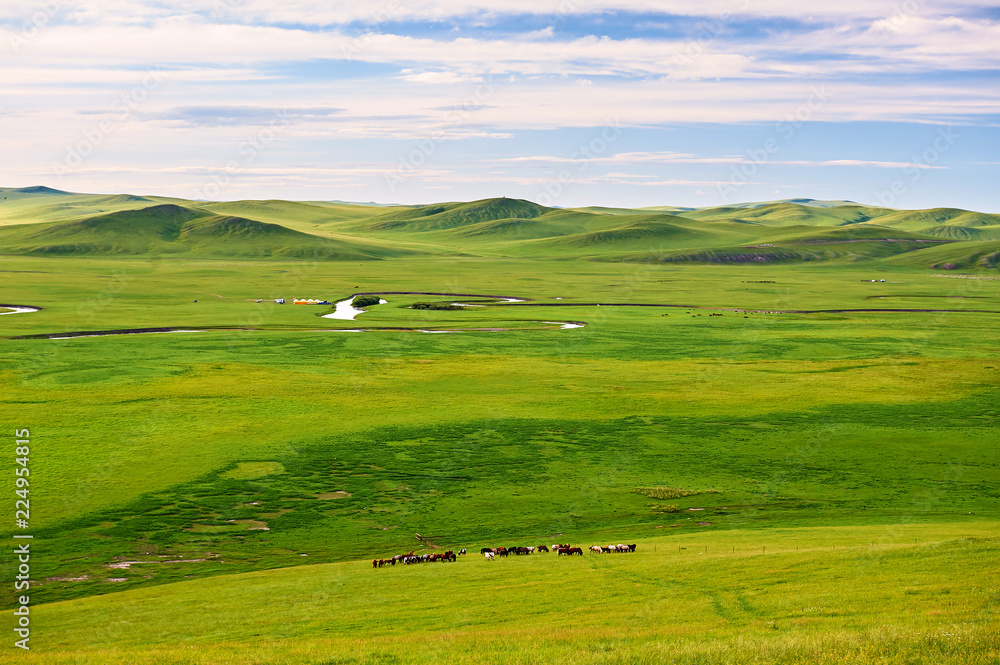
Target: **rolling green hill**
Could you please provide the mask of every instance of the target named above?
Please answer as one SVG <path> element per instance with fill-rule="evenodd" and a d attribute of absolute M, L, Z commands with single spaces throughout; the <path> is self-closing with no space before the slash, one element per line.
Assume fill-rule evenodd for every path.
<path fill-rule="evenodd" d="M 943 225 L 939 226 L 929 227 L 921 230 L 922 234 L 963 241 L 1000 240 L 1000 225 L 994 226 L 975 226 Z"/>
<path fill-rule="evenodd" d="M 973 228 L 981 226 L 993 226 L 1000 225 L 1000 215 L 980 213 L 950 208 L 937 208 L 933 209 L 909 211 L 908 210 L 890 211 L 874 220 L 881 226 L 889 226 L 911 230 L 919 230 L 940 225 L 949 225 Z"/>
<path fill-rule="evenodd" d="M 412 251 L 353 240 L 314 236 L 279 225 L 238 217 L 213 214 L 209 211 L 170 204 L 163 204 L 112 213 L 66 222 L 0 227 L 0 252 L 12 254 L 77 256 L 111 254 L 180 254 L 189 253 L 218 256 L 273 257 L 310 257 L 341 260 L 370 259 L 408 254 Z"/>
<path fill-rule="evenodd" d="M 446 229 L 489 221 L 505 219 L 531 219 L 553 210 L 528 201 L 518 199 L 494 198 L 464 203 L 448 203 L 424 206 L 401 210 L 394 210 L 374 217 L 369 220 L 368 229 L 375 231 L 393 230 L 416 231 L 426 231 Z"/>
<path fill-rule="evenodd" d="M 5 199 L 17 200 L 25 198 L 33 198 L 41 196 L 72 196 L 72 193 L 43 186 L 32 186 L 20 188 L 8 188 L 0 187 L 0 195 Z"/>
<path fill-rule="evenodd" d="M 820 228 L 807 226 L 789 227 L 773 234 L 772 241 L 783 242 L 793 242 L 799 244 L 819 244 L 879 240 L 924 240 L 930 242 L 946 242 L 946 240 L 924 232 L 913 232 L 867 224 L 859 225 L 840 226 L 831 228 Z"/>
<path fill-rule="evenodd" d="M 563 210 L 553 209 L 534 217 L 511 217 L 484 221 L 465 225 L 446 230 L 436 236 L 443 239 L 447 238 L 460 243 L 477 242 L 510 242 L 546 238 L 558 238 L 586 232 L 603 230 L 617 226 L 623 223 L 620 217 L 598 214 L 577 210 Z"/>
<path fill-rule="evenodd" d="M 680 224 L 691 223 L 687 220 L 665 216 L 650 218 L 646 217 L 609 228 L 542 240 L 530 245 L 532 251 L 553 253 L 567 250 L 582 251 L 593 254 L 652 248 L 669 248 L 700 246 L 718 244 L 724 241 L 727 235 Z M 681 222 L 676 224 L 670 221 Z"/>
<path fill-rule="evenodd" d="M 92 216 L 106 213 L 138 209 L 157 204 L 191 205 L 191 202 L 181 199 L 155 196 L 75 194 L 43 187 L 16 188 L 0 189 L 0 194 L 7 198 L 0 200 L 0 226 L 75 220 L 85 216 Z"/>
<path fill-rule="evenodd" d="M 881 216 L 883 209 L 854 205 L 820 207 L 810 206 L 789 202 L 781 202 L 762 205 L 752 208 L 730 207 L 710 208 L 678 213 L 683 216 L 706 221 L 719 220 L 745 221 L 768 225 L 812 225 L 827 226 L 865 222 Z"/>
<path fill-rule="evenodd" d="M 891 264 L 934 269 L 955 270 L 996 269 L 1000 263 L 1000 241 L 955 242 L 942 246 L 930 247 L 893 257 Z"/>
<path fill-rule="evenodd" d="M 346 204 L 337 204 L 321 205 L 306 203 L 276 200 L 242 201 L 200 204 L 199 208 L 219 214 L 239 216 L 266 222 L 276 223 L 300 230 L 322 228 L 326 225 L 333 223 L 367 218 L 381 210 L 369 207 Z"/>
<path fill-rule="evenodd" d="M 1000 216 L 950 208 L 909 211 L 866 206 L 847 201 L 800 199 L 699 208 L 664 206 L 639 209 L 596 207 L 553 209 L 522 199 L 498 198 L 413 206 L 267 200 L 220 202 L 189 201 L 152 196 L 79 194 L 42 187 L 0 189 L 7 198 L 0 206 L 0 254 L 121 255 L 151 253 L 257 257 L 322 257 L 345 260 L 415 255 L 538 257 L 649 262 L 717 263 L 878 262 L 893 257 L 893 264 L 994 269 L 992 242 L 1000 241 Z"/>

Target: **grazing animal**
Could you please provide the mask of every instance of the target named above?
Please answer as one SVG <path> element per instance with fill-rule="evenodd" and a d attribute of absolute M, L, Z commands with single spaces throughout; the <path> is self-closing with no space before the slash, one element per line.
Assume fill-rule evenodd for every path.
<path fill-rule="evenodd" d="M 491 553 L 495 553 L 496 550 L 493 548 L 485 547 L 481 549 L 481 554 Z"/>
<path fill-rule="evenodd" d="M 486 551 L 488 552 L 483 552 L 484 556 L 486 560 L 493 561 L 495 556 L 492 552 Z"/>
<path fill-rule="evenodd" d="M 570 555 L 576 554 L 583 555 L 583 550 L 579 547 L 569 547 L 571 548 L 567 548 L 567 555 L 572 556 Z"/>
<path fill-rule="evenodd" d="M 538 547 L 538 551 L 541 552 L 549 552 L 549 548 L 544 545 L 541 545 Z"/>
<path fill-rule="evenodd" d="M 635 552 L 637 545 L 635 544 L 629 544 L 628 547 L 630 552 Z"/>
<path fill-rule="evenodd" d="M 463 556 L 467 554 L 467 552 L 466 548 L 461 548 L 458 554 Z"/>
<path fill-rule="evenodd" d="M 601 546 L 599 546 L 595 545 L 595 546 L 590 547 L 590 551 L 594 553 L 602 553 L 603 550 L 602 550 Z"/>

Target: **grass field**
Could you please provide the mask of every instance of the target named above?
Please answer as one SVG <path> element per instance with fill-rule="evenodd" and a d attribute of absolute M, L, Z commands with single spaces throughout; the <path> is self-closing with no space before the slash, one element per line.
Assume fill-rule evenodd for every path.
<path fill-rule="evenodd" d="M 643 539 L 634 553 L 568 557 L 544 554 L 488 562 L 472 554 L 453 564 L 428 564 L 372 570 L 365 562 L 313 565 L 197 581 L 41 606 L 36 617 L 46 628 L 39 655 L 17 662 L 174 664 L 187 663 L 651 663 L 988 663 L 1000 658 L 1000 642 L 995 614 L 1000 598 L 995 583 L 996 547 L 995 522 L 973 522 L 958 530 L 946 526 L 834 527 L 687 534 Z M 267 611 L 261 611 L 261 596 L 268 597 Z"/>
<path fill-rule="evenodd" d="M 987 229 L 993 220 L 963 212 L 904 216 L 884 211 L 893 240 L 851 211 L 826 207 L 802 225 L 802 211 L 777 204 L 716 221 L 704 210 L 657 221 L 646 211 L 557 211 L 499 201 L 418 209 L 357 208 L 268 202 L 199 205 L 200 215 L 231 216 L 380 250 L 375 260 L 147 253 L 5 256 L 1 302 L 43 309 L 0 317 L 2 406 L 8 427 L 31 429 L 32 659 L 44 663 L 733 662 L 989 663 L 998 659 L 996 563 L 1000 489 L 998 418 L 1000 284 L 987 260 L 962 273 L 921 268 L 913 256 L 967 243 L 915 247 L 922 223 Z M 880 246 L 820 260 L 747 264 L 608 260 L 641 247 L 649 232 L 677 243 L 656 252 L 722 252 L 697 242 L 727 232 L 734 216 L 807 249 L 817 238 Z M 408 551 L 558 543 L 639 543 L 633 555 L 540 556 L 372 570 L 370 560 Z M 46 197 L 38 226 L 73 222 L 59 214 L 118 214 L 137 202 Z M 380 293 L 388 301 L 349 321 L 322 318 L 333 306 L 274 305 L 273 298 L 345 299 L 356 293 Z M 196 332 L 42 339 L 29 336 L 175 327 Z M 241 252 L 277 237 L 314 242 L 265 228 L 265 239 L 240 235 Z M 13 233 L 34 237 L 17 211 L 6 212 Z M 9 622 L 17 600 L 9 583 L 1 596 Z M 458 310 L 410 309 L 427 302 L 467 304 Z M 88 225 L 89 243 L 111 227 Z M 0 564 L 11 580 L 17 563 L 8 556 Z M 501 304 L 484 296 L 525 299 Z"/>

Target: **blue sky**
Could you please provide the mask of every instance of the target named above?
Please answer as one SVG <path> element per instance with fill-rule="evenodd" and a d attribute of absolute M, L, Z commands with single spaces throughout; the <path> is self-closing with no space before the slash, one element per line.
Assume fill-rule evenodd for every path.
<path fill-rule="evenodd" d="M 509 0 L 498 4 L 471 0 L 382 1 L 350 4 L 299 0 L 105 0 L 48 0 L 0 7 L 0 111 L 3 122 L 0 185 L 45 185 L 73 191 L 145 193 L 209 199 L 271 198 L 419 203 L 506 195 L 554 205 L 697 206 L 797 197 L 840 199 L 905 208 L 949 206 L 1000 213 L 1000 48 L 1000 13 L 989 1 L 847 0 L 824 7 L 788 0 Z"/>

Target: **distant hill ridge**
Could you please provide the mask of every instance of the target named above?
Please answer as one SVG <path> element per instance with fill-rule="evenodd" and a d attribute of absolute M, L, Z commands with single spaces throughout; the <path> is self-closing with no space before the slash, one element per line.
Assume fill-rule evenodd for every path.
<path fill-rule="evenodd" d="M 554 210 L 526 200 L 519 199 L 493 198 L 464 203 L 449 203 L 420 206 L 403 210 L 394 210 L 377 216 L 371 219 L 369 229 L 374 230 L 400 229 L 421 230 L 438 230 L 504 219 L 532 219 Z"/>
<path fill-rule="evenodd" d="M 0 189 L 0 254 L 60 256 L 178 254 L 285 258 L 308 257 L 336 260 L 381 259 L 417 255 L 544 257 L 612 261 L 715 263 L 832 262 L 881 261 L 932 268 L 995 268 L 1000 247 L 1000 216 L 953 208 L 903 210 L 861 205 L 851 201 L 828 201 L 803 198 L 699 208 L 664 206 L 637 209 L 601 207 L 553 208 L 522 199 L 501 197 L 465 202 L 386 206 L 325 201 L 250 200 L 225 202 L 192 201 L 154 196 L 77 194 L 41 186 Z"/>
<path fill-rule="evenodd" d="M 0 228 L 0 252 L 9 254 L 54 255 L 147 254 L 153 253 L 174 254 L 191 253 L 224 256 L 288 257 L 293 258 L 315 257 L 346 260 L 375 259 L 412 252 L 311 235 L 276 224 L 171 204 L 161 204 L 138 209 L 121 211 L 50 224 L 27 224 Z"/>
<path fill-rule="evenodd" d="M 0 188 L 0 193 L 5 194 L 11 194 L 50 195 L 59 196 L 72 195 L 71 193 L 43 186 L 29 186 L 31 187 L 13 188 Z"/>

